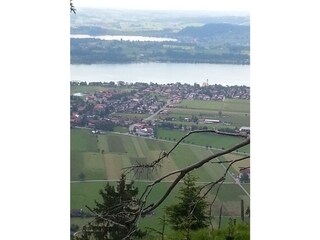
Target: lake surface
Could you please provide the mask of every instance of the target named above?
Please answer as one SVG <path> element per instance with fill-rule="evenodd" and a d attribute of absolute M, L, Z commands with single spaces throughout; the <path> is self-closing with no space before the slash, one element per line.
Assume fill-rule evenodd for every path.
<path fill-rule="evenodd" d="M 91 38 L 110 41 L 112 40 L 127 41 L 150 41 L 155 42 L 174 41 L 178 41 L 175 39 L 170 38 L 154 37 L 136 36 L 115 35 L 111 35 L 95 36 L 79 34 L 72 34 L 71 33 L 70 38 Z"/>
<path fill-rule="evenodd" d="M 130 64 L 93 64 L 89 65 L 79 64 L 71 64 L 70 69 L 70 81 L 105 82 L 115 81 L 114 82 L 122 81 L 130 83 L 138 82 L 166 84 L 167 83 L 174 83 L 178 82 L 192 84 L 197 83 L 201 85 L 208 80 L 209 85 L 218 84 L 225 85 L 241 85 L 250 86 L 250 65 L 209 64 L 169 63 L 132 63 Z"/>

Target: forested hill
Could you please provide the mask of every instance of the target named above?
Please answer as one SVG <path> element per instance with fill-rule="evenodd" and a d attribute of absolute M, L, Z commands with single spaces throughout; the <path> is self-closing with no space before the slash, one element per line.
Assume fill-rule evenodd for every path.
<path fill-rule="evenodd" d="M 234 40 L 241 40 L 241 44 L 249 44 L 250 34 L 250 26 L 240 25 L 221 23 L 210 23 L 199 27 L 187 27 L 181 30 L 177 33 L 177 37 L 188 37 L 197 39 L 206 38 L 214 38 L 225 39 L 225 41 Z"/>
<path fill-rule="evenodd" d="M 153 42 L 145 41 L 109 41 L 91 38 L 87 38 L 81 39 L 71 38 L 71 63 L 76 64 L 111 63 L 155 62 L 203 63 L 243 64 L 250 64 L 250 26 L 221 23 L 209 23 L 199 27 L 189 26 L 175 32 L 169 29 L 155 30 L 143 33 L 132 31 L 130 35 L 136 35 L 153 36 L 164 37 L 171 37 L 178 41 Z M 124 32 L 93 26 L 81 26 L 74 29 L 77 33 L 98 35 L 101 34 L 114 34 L 125 35 Z"/>

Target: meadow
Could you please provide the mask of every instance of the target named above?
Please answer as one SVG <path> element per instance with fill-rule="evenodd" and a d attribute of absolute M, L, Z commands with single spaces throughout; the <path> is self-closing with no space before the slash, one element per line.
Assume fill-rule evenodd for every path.
<path fill-rule="evenodd" d="M 194 100 L 184 100 L 179 104 L 176 106 L 179 108 L 185 108 L 192 109 L 217 111 L 236 112 L 249 113 L 250 111 L 250 100 L 236 99 L 228 99 L 228 98 L 223 101 L 214 101 Z"/>
<path fill-rule="evenodd" d="M 85 209 L 85 204 L 93 208 L 95 200 L 100 201 L 99 190 L 103 188 L 108 181 L 111 184 L 115 184 L 124 168 L 139 163 L 149 163 L 158 158 L 162 151 L 167 151 L 174 146 L 174 142 L 163 140 L 150 139 L 133 136 L 128 134 L 110 133 L 96 135 L 87 129 L 71 129 L 71 198 L 70 209 Z M 154 172 L 148 173 L 143 173 L 137 176 L 128 175 L 128 180 L 134 179 L 141 193 L 148 183 L 164 174 L 189 165 L 206 157 L 219 150 L 213 150 L 203 147 L 184 143 L 178 146 L 169 157 L 164 159 L 161 168 Z M 213 211 L 214 215 L 218 215 L 218 209 L 223 205 L 223 216 L 227 218 L 230 216 L 238 217 L 240 214 L 240 199 L 244 199 L 246 206 L 249 206 L 250 199 L 246 194 L 238 185 L 234 183 L 234 179 L 228 174 L 226 177 L 226 183 L 222 185 L 217 199 L 214 205 Z M 208 163 L 192 173 L 197 177 L 198 184 L 219 179 L 223 174 L 225 170 L 221 165 Z M 156 226 L 158 220 L 164 213 L 163 207 L 176 201 L 175 195 L 179 192 L 179 188 L 175 188 L 166 200 L 156 211 L 156 215 L 144 217 L 141 221 L 141 226 Z M 232 140 L 223 136 L 207 135 L 203 143 L 210 139 L 211 143 L 216 147 L 228 147 L 242 140 L 235 138 Z M 160 198 L 175 176 L 171 176 L 153 190 L 150 196 L 149 201 L 151 202 Z M 236 159 L 243 156 L 237 153 L 233 153 L 222 157 L 218 160 L 229 160 Z M 231 168 L 230 172 L 238 175 L 240 163 Z M 216 193 L 216 189 L 213 189 L 208 196 L 208 200 L 213 199 Z M 70 223 L 79 222 L 79 219 L 72 218 Z M 164 135 L 175 137 L 168 132 L 163 132 Z M 250 164 L 248 159 L 246 162 L 240 162 L 244 165 Z M 248 191 L 249 185 L 244 188 Z"/>
<path fill-rule="evenodd" d="M 196 116 L 199 119 L 215 119 L 220 120 L 220 123 L 209 124 L 199 123 L 198 126 L 205 126 L 210 129 L 215 128 L 217 129 L 222 128 L 239 128 L 242 126 L 250 126 L 250 100 L 236 99 L 225 99 L 225 101 L 216 101 L 194 100 L 184 100 L 180 103 L 175 105 L 174 108 L 168 108 L 168 113 L 165 115 L 158 115 L 157 118 L 168 119 L 173 118 L 174 120 L 169 122 L 176 124 L 180 124 L 188 126 L 194 125 L 195 123 L 190 122 L 183 120 L 186 118 L 192 118 L 192 116 Z"/>

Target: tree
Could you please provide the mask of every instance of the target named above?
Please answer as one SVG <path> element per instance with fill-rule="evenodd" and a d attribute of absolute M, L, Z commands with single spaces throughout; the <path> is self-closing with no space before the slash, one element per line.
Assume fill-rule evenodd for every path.
<path fill-rule="evenodd" d="M 240 174 L 240 182 L 243 183 L 250 183 L 250 177 L 248 173 L 244 172 Z"/>
<path fill-rule="evenodd" d="M 72 13 L 76 14 L 76 10 L 72 2 L 72 0 L 70 0 L 70 12 L 74 12 Z"/>
<path fill-rule="evenodd" d="M 202 198 L 199 194 L 201 188 L 195 185 L 196 178 L 188 173 L 184 179 L 184 186 L 179 190 L 180 196 L 176 197 L 180 200 L 177 204 L 167 207 L 166 210 L 170 222 L 175 230 L 187 230 L 188 233 L 191 230 L 196 230 L 202 228 L 207 227 L 209 223 L 208 222 L 209 219 L 206 213 L 207 204 L 204 198 Z"/>
<path fill-rule="evenodd" d="M 95 216 L 94 220 L 84 227 L 82 231 L 82 236 L 78 239 L 111 239 L 118 240 L 126 238 L 130 234 L 137 237 L 145 235 L 139 230 L 138 230 L 133 220 L 134 214 L 139 207 L 136 197 L 138 193 L 138 188 L 134 187 L 132 182 L 126 184 L 126 177 L 122 174 L 120 179 L 117 183 L 117 187 L 111 186 L 108 182 L 103 191 L 101 189 L 99 193 L 102 198 L 102 203 L 95 201 L 96 206 L 92 209 L 90 207 L 86 206 Z"/>
<path fill-rule="evenodd" d="M 82 181 L 86 180 L 85 179 L 85 175 L 82 171 L 79 175 L 79 179 Z"/>
<path fill-rule="evenodd" d="M 136 236 L 142 236 L 145 234 L 137 229 L 140 218 L 151 213 L 161 205 L 180 181 L 184 179 L 185 187 L 180 189 L 179 203 L 168 208 L 167 212 L 170 218 L 178 223 L 170 223 L 187 239 L 191 239 L 191 231 L 197 229 L 206 227 L 209 223 L 212 212 L 212 207 L 216 199 L 216 197 L 211 201 L 209 210 L 206 209 L 205 197 L 212 190 L 214 186 L 218 186 L 214 196 L 218 196 L 219 190 L 225 180 L 230 167 L 234 164 L 249 158 L 249 155 L 237 159 L 225 161 L 210 161 L 232 152 L 240 148 L 250 144 L 250 137 L 236 145 L 225 150 L 220 151 L 194 163 L 163 175 L 147 185 L 140 197 L 136 199 L 137 193 L 131 195 L 131 199 L 119 196 L 121 185 L 127 186 L 131 184 L 125 184 L 125 175 L 131 173 L 138 174 L 144 171 L 153 171 L 157 169 L 174 150 L 178 147 L 181 142 L 192 134 L 203 133 L 212 133 L 220 135 L 227 135 L 241 137 L 245 137 L 240 135 L 222 132 L 215 130 L 198 130 L 189 133 L 184 136 L 167 152 L 162 152 L 157 159 L 150 163 L 133 165 L 126 168 L 118 184 L 117 192 L 109 185 L 105 188 L 105 192 L 109 192 L 111 204 L 106 199 L 105 194 L 100 193 L 104 199 L 103 203 L 99 205 L 93 210 L 86 206 L 95 216 L 94 220 L 85 226 L 82 232 L 82 239 L 114 239 L 131 239 Z M 205 184 L 201 186 L 195 186 L 195 178 L 187 175 L 209 162 L 215 164 L 228 163 L 223 175 L 217 180 Z M 150 195 L 155 186 L 172 175 L 176 175 L 174 180 L 163 194 L 154 202 L 147 202 Z M 123 234 L 119 237 L 112 237 L 114 233 Z M 122 187 L 122 188 L 132 190 L 132 183 L 130 188 Z M 198 214 L 203 212 L 204 215 Z M 205 213 L 209 214 L 208 217 Z"/>

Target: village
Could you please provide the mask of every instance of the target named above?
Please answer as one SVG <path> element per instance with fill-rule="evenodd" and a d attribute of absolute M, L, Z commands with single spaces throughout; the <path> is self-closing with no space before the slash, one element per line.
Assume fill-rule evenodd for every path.
<path fill-rule="evenodd" d="M 112 131 L 115 126 L 128 127 L 129 133 L 147 137 L 153 137 L 155 122 L 151 120 L 150 116 L 157 114 L 167 114 L 169 108 L 173 108 L 184 99 L 192 100 L 223 101 L 227 98 L 240 99 L 250 99 L 250 88 L 245 86 L 232 86 L 210 85 L 206 81 L 201 86 L 196 83 L 193 85 L 177 83 L 173 84 L 141 83 L 125 83 L 121 81 L 117 83 L 111 82 L 104 83 L 98 82 L 71 82 L 71 86 L 97 86 L 104 87 L 102 91 L 75 93 L 71 95 L 71 102 L 70 106 L 71 110 L 70 123 L 70 127 L 88 127 L 97 130 Z M 214 119 L 199 119 L 205 123 L 214 123 L 219 120 Z M 184 121 L 191 121 L 185 117 Z"/>

